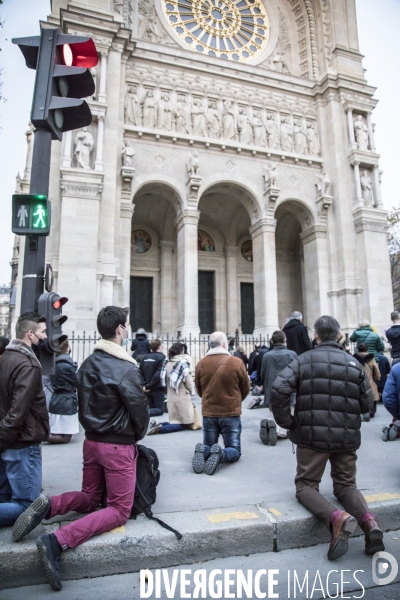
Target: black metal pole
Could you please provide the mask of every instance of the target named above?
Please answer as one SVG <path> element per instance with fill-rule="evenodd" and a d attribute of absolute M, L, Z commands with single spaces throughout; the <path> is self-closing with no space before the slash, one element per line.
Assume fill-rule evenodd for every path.
<path fill-rule="evenodd" d="M 25 247 L 21 302 L 21 314 L 26 312 L 37 311 L 38 299 L 43 292 L 44 286 L 45 260 L 46 237 L 33 235 L 26 238 Z M 37 129 L 34 134 L 34 144 L 32 160 L 32 166 L 30 186 L 30 194 L 40 194 L 48 196 L 49 187 L 50 167 L 51 146 L 52 136 L 51 132 L 41 129 Z"/>

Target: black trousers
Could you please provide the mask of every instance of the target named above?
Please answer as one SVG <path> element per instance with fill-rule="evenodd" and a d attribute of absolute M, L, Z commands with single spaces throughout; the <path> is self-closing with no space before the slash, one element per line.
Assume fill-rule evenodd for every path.
<path fill-rule="evenodd" d="M 146 393 L 148 401 L 150 410 L 150 416 L 159 416 L 164 413 L 165 403 L 165 393 L 163 389 L 156 389 Z"/>

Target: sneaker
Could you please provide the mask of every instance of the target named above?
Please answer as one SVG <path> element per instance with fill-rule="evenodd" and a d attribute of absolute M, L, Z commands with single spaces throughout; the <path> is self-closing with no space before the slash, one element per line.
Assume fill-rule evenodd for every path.
<path fill-rule="evenodd" d="M 57 539 L 53 534 L 44 534 L 36 543 L 37 547 L 44 570 L 46 575 L 47 581 L 51 586 L 54 591 L 60 591 L 62 587 L 59 571 L 59 568 L 61 560 L 62 551 Z"/>
<path fill-rule="evenodd" d="M 162 428 L 162 424 L 161 423 L 156 425 L 152 428 L 150 430 L 147 434 L 148 436 L 150 435 L 154 435 L 159 434 Z"/>
<path fill-rule="evenodd" d="M 202 443 L 198 443 L 197 445 L 196 443 L 194 455 L 192 459 L 192 466 L 195 473 L 199 474 L 203 472 L 205 464 L 204 455 L 204 446 Z"/>
<path fill-rule="evenodd" d="M 13 527 L 12 537 L 15 542 L 19 541 L 31 531 L 44 519 L 50 514 L 51 506 L 50 497 L 42 494 L 18 517 Z"/>
<path fill-rule="evenodd" d="M 219 465 L 222 461 L 223 453 L 221 448 L 218 444 L 214 444 L 211 448 L 210 455 L 205 464 L 204 471 L 209 475 L 213 475 L 218 469 Z"/>

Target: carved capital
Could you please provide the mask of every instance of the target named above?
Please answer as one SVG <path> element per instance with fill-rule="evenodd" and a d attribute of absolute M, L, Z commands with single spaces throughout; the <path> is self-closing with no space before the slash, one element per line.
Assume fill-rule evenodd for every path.
<path fill-rule="evenodd" d="M 265 208 L 268 215 L 272 217 L 275 213 L 276 203 L 279 197 L 280 189 L 274 186 L 269 185 L 265 188 L 264 194 L 266 198 L 266 203 Z"/>
<path fill-rule="evenodd" d="M 130 220 L 132 217 L 134 212 L 135 204 L 132 203 L 127 201 L 121 201 L 120 206 L 120 216 L 121 218 L 125 218 Z"/>
<path fill-rule="evenodd" d="M 101 196 L 103 189 L 103 184 L 95 183 L 81 183 L 69 181 L 62 180 L 60 183 L 60 187 L 62 191 L 62 197 L 84 198 L 88 199 L 99 200 Z"/>
<path fill-rule="evenodd" d="M 190 176 L 187 182 L 188 192 L 188 204 L 192 206 L 197 206 L 199 188 L 200 188 L 202 181 L 202 177 L 197 175 L 190 175 Z"/>
<path fill-rule="evenodd" d="M 196 210 L 184 210 L 176 217 L 175 222 L 176 227 L 179 232 L 183 227 L 187 225 L 198 226 L 200 215 L 200 211 Z"/>
<path fill-rule="evenodd" d="M 276 227 L 277 223 L 277 220 L 271 217 L 268 217 L 261 219 L 255 223 L 249 228 L 249 232 L 251 235 L 253 240 L 261 235 L 268 234 L 275 234 Z"/>
<path fill-rule="evenodd" d="M 333 202 L 333 197 L 329 195 L 322 195 L 318 197 L 316 202 L 318 207 L 318 218 L 320 224 L 324 223 L 325 225 L 327 221 L 328 213 L 329 209 Z"/>

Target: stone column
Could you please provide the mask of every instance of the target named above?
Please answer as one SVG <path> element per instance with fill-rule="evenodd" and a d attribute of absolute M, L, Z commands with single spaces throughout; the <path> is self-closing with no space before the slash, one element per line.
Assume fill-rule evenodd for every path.
<path fill-rule="evenodd" d="M 369 138 L 370 148 L 372 152 L 376 152 L 376 148 L 375 144 L 373 127 L 372 120 L 372 113 L 368 111 L 367 116 L 367 123 L 369 135 Z"/>
<path fill-rule="evenodd" d="M 34 138 L 33 131 L 33 127 L 30 122 L 29 128 L 25 134 L 26 135 L 27 147 L 26 163 L 24 173 L 23 180 L 30 180 L 31 174 L 32 161 L 33 145 Z"/>
<path fill-rule="evenodd" d="M 374 190 L 375 204 L 377 208 L 381 208 L 383 207 L 382 200 L 379 171 L 379 165 L 375 165 L 373 169 Z"/>
<path fill-rule="evenodd" d="M 197 245 L 198 233 L 198 224 L 200 212 L 196 210 L 191 210 L 185 209 L 177 218 L 175 222 L 177 229 L 177 272 L 179 273 L 178 282 L 178 295 L 177 299 L 178 311 L 178 318 L 177 329 L 183 337 L 188 337 L 190 334 L 197 337 L 200 332 L 198 321 L 198 249 Z"/>
<path fill-rule="evenodd" d="M 107 69 L 107 52 L 102 50 L 101 54 L 100 77 L 100 83 L 99 88 L 98 101 L 104 103 L 106 102 L 106 91 Z"/>
<path fill-rule="evenodd" d="M 161 281 L 160 285 L 161 291 L 160 296 L 161 300 L 160 309 L 161 333 L 165 334 L 174 334 L 176 320 L 174 316 L 176 313 L 176 304 L 174 278 L 174 243 L 169 241 L 162 240 L 160 243 Z"/>
<path fill-rule="evenodd" d="M 225 246 L 226 264 L 226 292 L 227 330 L 230 335 L 234 335 L 236 330 L 239 326 L 238 297 L 237 272 L 237 246 Z"/>
<path fill-rule="evenodd" d="M 356 202 L 361 202 L 359 203 L 363 204 L 362 190 L 361 186 L 360 177 L 359 162 L 355 161 L 353 165 L 354 167 L 354 172 L 356 188 Z"/>
<path fill-rule="evenodd" d="M 95 170 L 98 171 L 103 171 L 104 166 L 103 161 L 103 154 L 104 132 L 104 116 L 99 114 L 98 119 L 97 136 L 96 147 Z"/>
<path fill-rule="evenodd" d="M 131 202 L 127 200 L 121 201 L 120 208 L 120 276 L 122 280 L 120 290 L 120 306 L 130 306 L 130 279 L 131 257 L 131 236 L 132 218 L 135 205 Z"/>
<path fill-rule="evenodd" d="M 255 297 L 255 325 L 254 336 L 266 336 L 267 333 L 271 335 L 278 327 L 278 308 L 277 285 L 275 239 L 276 222 L 274 218 L 263 218 L 250 227 L 249 231 L 252 236 L 253 244 L 253 270 Z"/>
<path fill-rule="evenodd" d="M 304 260 L 304 290 L 306 295 L 304 304 L 306 308 L 305 322 L 310 328 L 318 315 L 329 314 L 328 284 L 329 278 L 327 242 L 327 235 L 326 226 L 316 225 L 301 233 L 300 237 L 302 241 Z"/>
<path fill-rule="evenodd" d="M 349 108 L 347 110 L 348 125 L 350 142 L 353 146 L 354 145 L 356 144 L 354 128 L 353 113 L 353 109 Z"/>
<path fill-rule="evenodd" d="M 63 134 L 64 140 L 63 150 L 62 167 L 65 168 L 70 168 L 72 163 L 72 155 L 71 157 L 72 149 L 72 131 L 68 131 Z"/>

